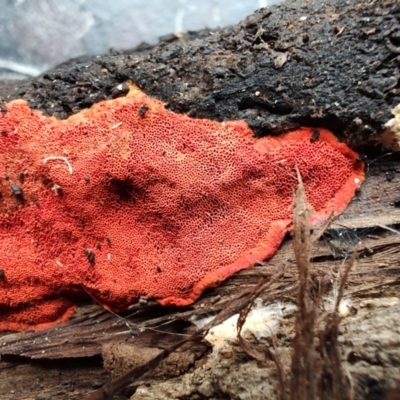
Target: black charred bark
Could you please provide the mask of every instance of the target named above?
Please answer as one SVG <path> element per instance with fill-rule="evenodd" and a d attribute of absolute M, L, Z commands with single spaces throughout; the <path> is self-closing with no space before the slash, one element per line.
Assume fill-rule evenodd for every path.
<path fill-rule="evenodd" d="M 171 110 L 197 117 L 219 120 L 245 119 L 257 135 L 274 134 L 302 125 L 329 128 L 355 148 L 364 148 L 371 137 L 382 129 L 382 125 L 391 117 L 390 110 L 400 102 L 400 4 L 394 0 L 367 1 L 349 0 L 308 1 L 294 0 L 275 6 L 258 10 L 238 25 L 217 31 L 186 34 L 182 39 L 172 37 L 153 48 L 141 49 L 89 58 L 85 57 L 67 62 L 33 80 L 21 82 L 0 82 L 0 94 L 6 102 L 17 98 L 26 99 L 32 107 L 59 118 L 64 118 L 101 100 L 122 96 L 126 93 L 121 83 L 131 80 L 148 94 L 166 102 Z"/>

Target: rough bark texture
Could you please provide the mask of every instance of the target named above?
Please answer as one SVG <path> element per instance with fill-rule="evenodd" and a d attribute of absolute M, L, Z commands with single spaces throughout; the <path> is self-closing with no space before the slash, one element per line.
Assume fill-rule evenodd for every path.
<path fill-rule="evenodd" d="M 6 101 L 17 98 L 27 99 L 32 107 L 60 118 L 64 118 L 103 99 L 125 94 L 117 89 L 118 84 L 130 79 L 148 94 L 167 102 L 171 110 L 193 116 L 219 120 L 245 119 L 257 134 L 279 132 L 301 125 L 314 125 L 328 128 L 357 145 L 381 129 L 382 124 L 390 118 L 390 109 L 400 102 L 398 66 L 400 62 L 399 6 L 395 1 L 353 1 L 337 0 L 322 3 L 318 1 L 289 1 L 281 5 L 260 10 L 236 26 L 198 37 L 188 36 L 184 42 L 163 43 L 151 51 L 102 56 L 90 59 L 70 61 L 32 81 L 5 85 L 0 90 L 0 94 Z"/>
<path fill-rule="evenodd" d="M 147 93 L 166 102 L 173 111 L 216 120 L 246 119 L 257 135 L 275 134 L 300 125 L 323 127 L 329 129 L 358 150 L 374 153 L 381 148 L 374 148 L 384 125 L 391 117 L 390 110 L 400 102 L 400 5 L 395 1 L 289 1 L 280 5 L 260 10 L 236 26 L 215 32 L 201 32 L 163 43 L 153 49 L 138 49 L 125 53 L 69 61 L 32 81 L 0 83 L 0 95 L 6 101 L 23 97 L 34 108 L 62 119 L 101 100 L 125 95 L 123 82 L 131 80 Z M 217 288 L 206 292 L 196 304 L 181 309 L 163 308 L 150 303 L 137 305 L 122 318 L 93 305 L 84 305 L 70 322 L 42 332 L 4 335 L 0 340 L 0 392 L 3 399 L 79 399 L 112 377 L 102 366 L 99 355 L 103 353 L 107 368 L 116 374 L 155 354 L 175 340 L 177 334 L 185 333 L 195 319 L 212 315 L 225 308 L 235 294 L 286 267 L 284 277 L 260 297 L 269 304 L 290 304 L 295 301 L 298 285 L 296 265 L 290 238 L 270 262 L 239 273 Z M 336 277 L 344 261 L 357 245 L 358 262 L 351 272 L 345 292 L 346 306 L 339 336 L 342 358 L 357 398 L 382 399 L 395 387 L 400 371 L 400 298 L 400 238 L 396 225 L 400 225 L 399 193 L 400 169 L 397 156 L 371 156 L 368 162 L 366 183 L 343 215 L 331 228 L 314 249 L 312 277 L 316 283 L 325 283 L 331 291 L 327 296 L 328 301 L 335 288 Z M 210 356 L 209 345 L 200 343 L 170 356 L 152 376 L 145 378 L 133 399 L 272 398 L 278 397 L 276 365 L 271 361 L 260 362 L 249 359 L 235 343 Z M 294 312 L 289 306 L 287 311 L 282 311 L 277 334 L 279 351 L 284 364 L 290 365 L 290 340 L 293 336 Z M 118 398 L 126 399 L 135 391 L 131 387 Z M 261 340 L 261 344 L 271 347 L 271 342 Z"/>

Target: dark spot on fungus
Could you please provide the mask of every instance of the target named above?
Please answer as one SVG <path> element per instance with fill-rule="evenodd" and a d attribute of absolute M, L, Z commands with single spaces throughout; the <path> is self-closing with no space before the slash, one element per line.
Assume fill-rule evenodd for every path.
<path fill-rule="evenodd" d="M 20 172 L 18 176 L 19 181 L 22 183 L 24 183 L 25 175 L 23 172 Z"/>
<path fill-rule="evenodd" d="M 0 131 L 1 135 L 6 136 L 7 134 L 7 130 L 5 129 L 3 129 Z"/>
<path fill-rule="evenodd" d="M 87 257 L 88 260 L 91 266 L 93 266 L 95 261 L 95 256 L 94 252 L 90 249 L 85 249 L 84 252 Z"/>
<path fill-rule="evenodd" d="M 148 106 L 145 102 L 144 105 L 143 103 L 139 109 L 139 115 L 142 117 L 144 117 L 149 107 Z"/>
<path fill-rule="evenodd" d="M 157 272 L 160 273 L 162 272 L 162 270 L 160 266 L 157 266 Z"/>
<path fill-rule="evenodd" d="M 102 246 L 101 247 L 101 243 L 97 242 L 99 243 L 96 243 L 96 248 L 99 250 L 101 250 Z"/>
<path fill-rule="evenodd" d="M 84 179 L 86 183 L 90 183 L 90 178 L 87 176 L 85 176 Z"/>
<path fill-rule="evenodd" d="M 3 279 L 5 276 L 5 274 L 3 269 L 0 269 L 0 279 Z"/>
<path fill-rule="evenodd" d="M 318 130 L 314 130 L 310 138 L 310 142 L 312 143 L 318 140 L 320 135 L 320 131 Z"/>
<path fill-rule="evenodd" d="M 106 237 L 106 241 L 109 247 L 110 245 L 111 247 L 111 239 L 108 237 Z"/>
<path fill-rule="evenodd" d="M 113 178 L 110 182 L 110 188 L 111 192 L 117 196 L 119 200 L 125 202 L 130 202 L 128 201 L 134 202 L 140 198 L 144 197 L 144 191 L 140 187 L 136 186 L 132 179 L 121 179 Z"/>
<path fill-rule="evenodd" d="M 13 195 L 17 197 L 22 197 L 22 191 L 20 187 L 16 184 L 15 183 L 11 183 L 11 190 Z"/>

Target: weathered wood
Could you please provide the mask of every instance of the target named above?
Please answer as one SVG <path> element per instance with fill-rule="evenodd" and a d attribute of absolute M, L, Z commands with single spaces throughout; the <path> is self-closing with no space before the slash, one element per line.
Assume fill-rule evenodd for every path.
<path fill-rule="evenodd" d="M 314 250 L 313 278 L 316 285 L 334 286 L 336 275 L 351 252 L 356 248 L 358 260 L 349 277 L 345 295 L 352 298 L 360 313 L 344 323 L 343 328 L 354 331 L 368 315 L 366 302 L 380 301 L 378 309 L 371 311 L 370 335 L 380 333 L 376 320 L 386 321 L 388 330 L 396 331 L 400 313 L 399 306 L 388 299 L 399 299 L 400 279 L 400 197 L 400 166 L 398 156 L 388 156 L 374 161 L 374 146 L 384 123 L 391 117 L 390 109 L 400 102 L 399 76 L 399 31 L 400 7 L 397 2 L 387 0 L 366 2 L 333 0 L 323 2 L 297 0 L 259 11 L 235 27 L 169 44 L 162 44 L 154 49 L 82 60 L 62 65 L 30 82 L 0 82 L 0 94 L 6 101 L 23 97 L 36 109 L 64 118 L 100 100 L 121 95 L 115 87 L 130 78 L 147 93 L 165 101 L 173 111 L 214 119 L 246 119 L 258 134 L 277 133 L 299 125 L 320 126 L 332 130 L 352 146 L 371 152 L 365 184 L 346 211 L 325 234 Z M 0 337 L 0 397 L 5 399 L 80 398 L 111 376 L 99 364 L 103 345 L 115 341 L 134 345 L 137 352 L 166 347 L 177 334 L 185 334 L 194 318 L 213 315 L 225 308 L 231 299 L 242 290 L 256 285 L 261 277 L 268 277 L 285 267 L 285 276 L 261 297 L 269 301 L 295 301 L 297 289 L 297 272 L 290 238 L 287 238 L 274 258 L 251 269 L 240 272 L 217 288 L 208 290 L 193 306 L 182 308 L 163 308 L 151 303 L 135 306 L 121 317 L 94 305 L 83 305 L 71 321 L 45 331 L 4 335 Z M 398 351 L 388 343 L 381 351 L 391 355 L 382 364 L 377 385 L 384 393 L 390 386 L 384 375 L 393 377 L 399 357 Z M 372 356 L 365 356 L 367 366 L 352 366 L 352 373 L 363 379 L 374 373 Z M 355 347 L 361 352 L 356 336 L 350 346 L 345 335 L 344 353 Z M 199 344 L 192 349 L 200 359 L 208 350 Z M 234 354 L 230 363 L 242 363 L 240 356 Z M 95 356 L 84 366 L 81 359 Z M 392 317 L 384 310 L 391 307 Z M 282 343 L 282 354 L 287 350 Z"/>
<path fill-rule="evenodd" d="M 23 359 L 16 361 L 15 359 L 12 361 L 0 361 L 0 373 L 1 377 L 0 388 L 0 398 L 6 400 L 11 399 L 32 400 L 65 399 L 74 399 L 79 400 L 87 393 L 96 389 L 104 384 L 111 378 L 110 374 L 101 367 L 101 361 L 98 359 L 84 359 L 79 361 L 79 368 L 75 361 L 60 361 L 40 363 L 26 363 Z"/>

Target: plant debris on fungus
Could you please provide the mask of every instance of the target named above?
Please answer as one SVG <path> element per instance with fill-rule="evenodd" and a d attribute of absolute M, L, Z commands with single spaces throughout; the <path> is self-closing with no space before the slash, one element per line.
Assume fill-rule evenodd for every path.
<path fill-rule="evenodd" d="M 218 122 L 193 118 L 167 111 L 160 101 L 148 97 L 133 86 L 126 97 L 104 101 L 65 120 L 57 120 L 30 109 L 26 101 L 18 100 L 7 103 L 7 111 L 0 114 L 0 130 L 8 134 L 0 136 L 0 175 L 10 179 L 0 179 L 0 263 L 4 275 L 0 281 L 0 330 L 39 329 L 67 319 L 74 311 L 76 299 L 87 297 L 88 293 L 106 307 L 115 311 L 124 310 L 142 297 L 154 299 L 163 305 L 188 305 L 197 299 L 205 289 L 216 285 L 239 270 L 251 267 L 255 262 L 269 258 L 276 252 L 286 232 L 292 230 L 293 196 L 297 184 L 296 167 L 300 171 L 308 199 L 314 210 L 312 223 L 317 223 L 333 213 L 342 213 L 364 178 L 364 166 L 355 153 L 326 130 L 319 129 L 318 140 L 314 140 L 314 129 L 302 128 L 278 137 L 253 138 L 251 130 L 244 121 Z M 10 190 L 10 182 L 16 182 L 24 201 L 18 201 L 15 190 Z M 17 180 L 23 171 L 23 183 Z"/>

